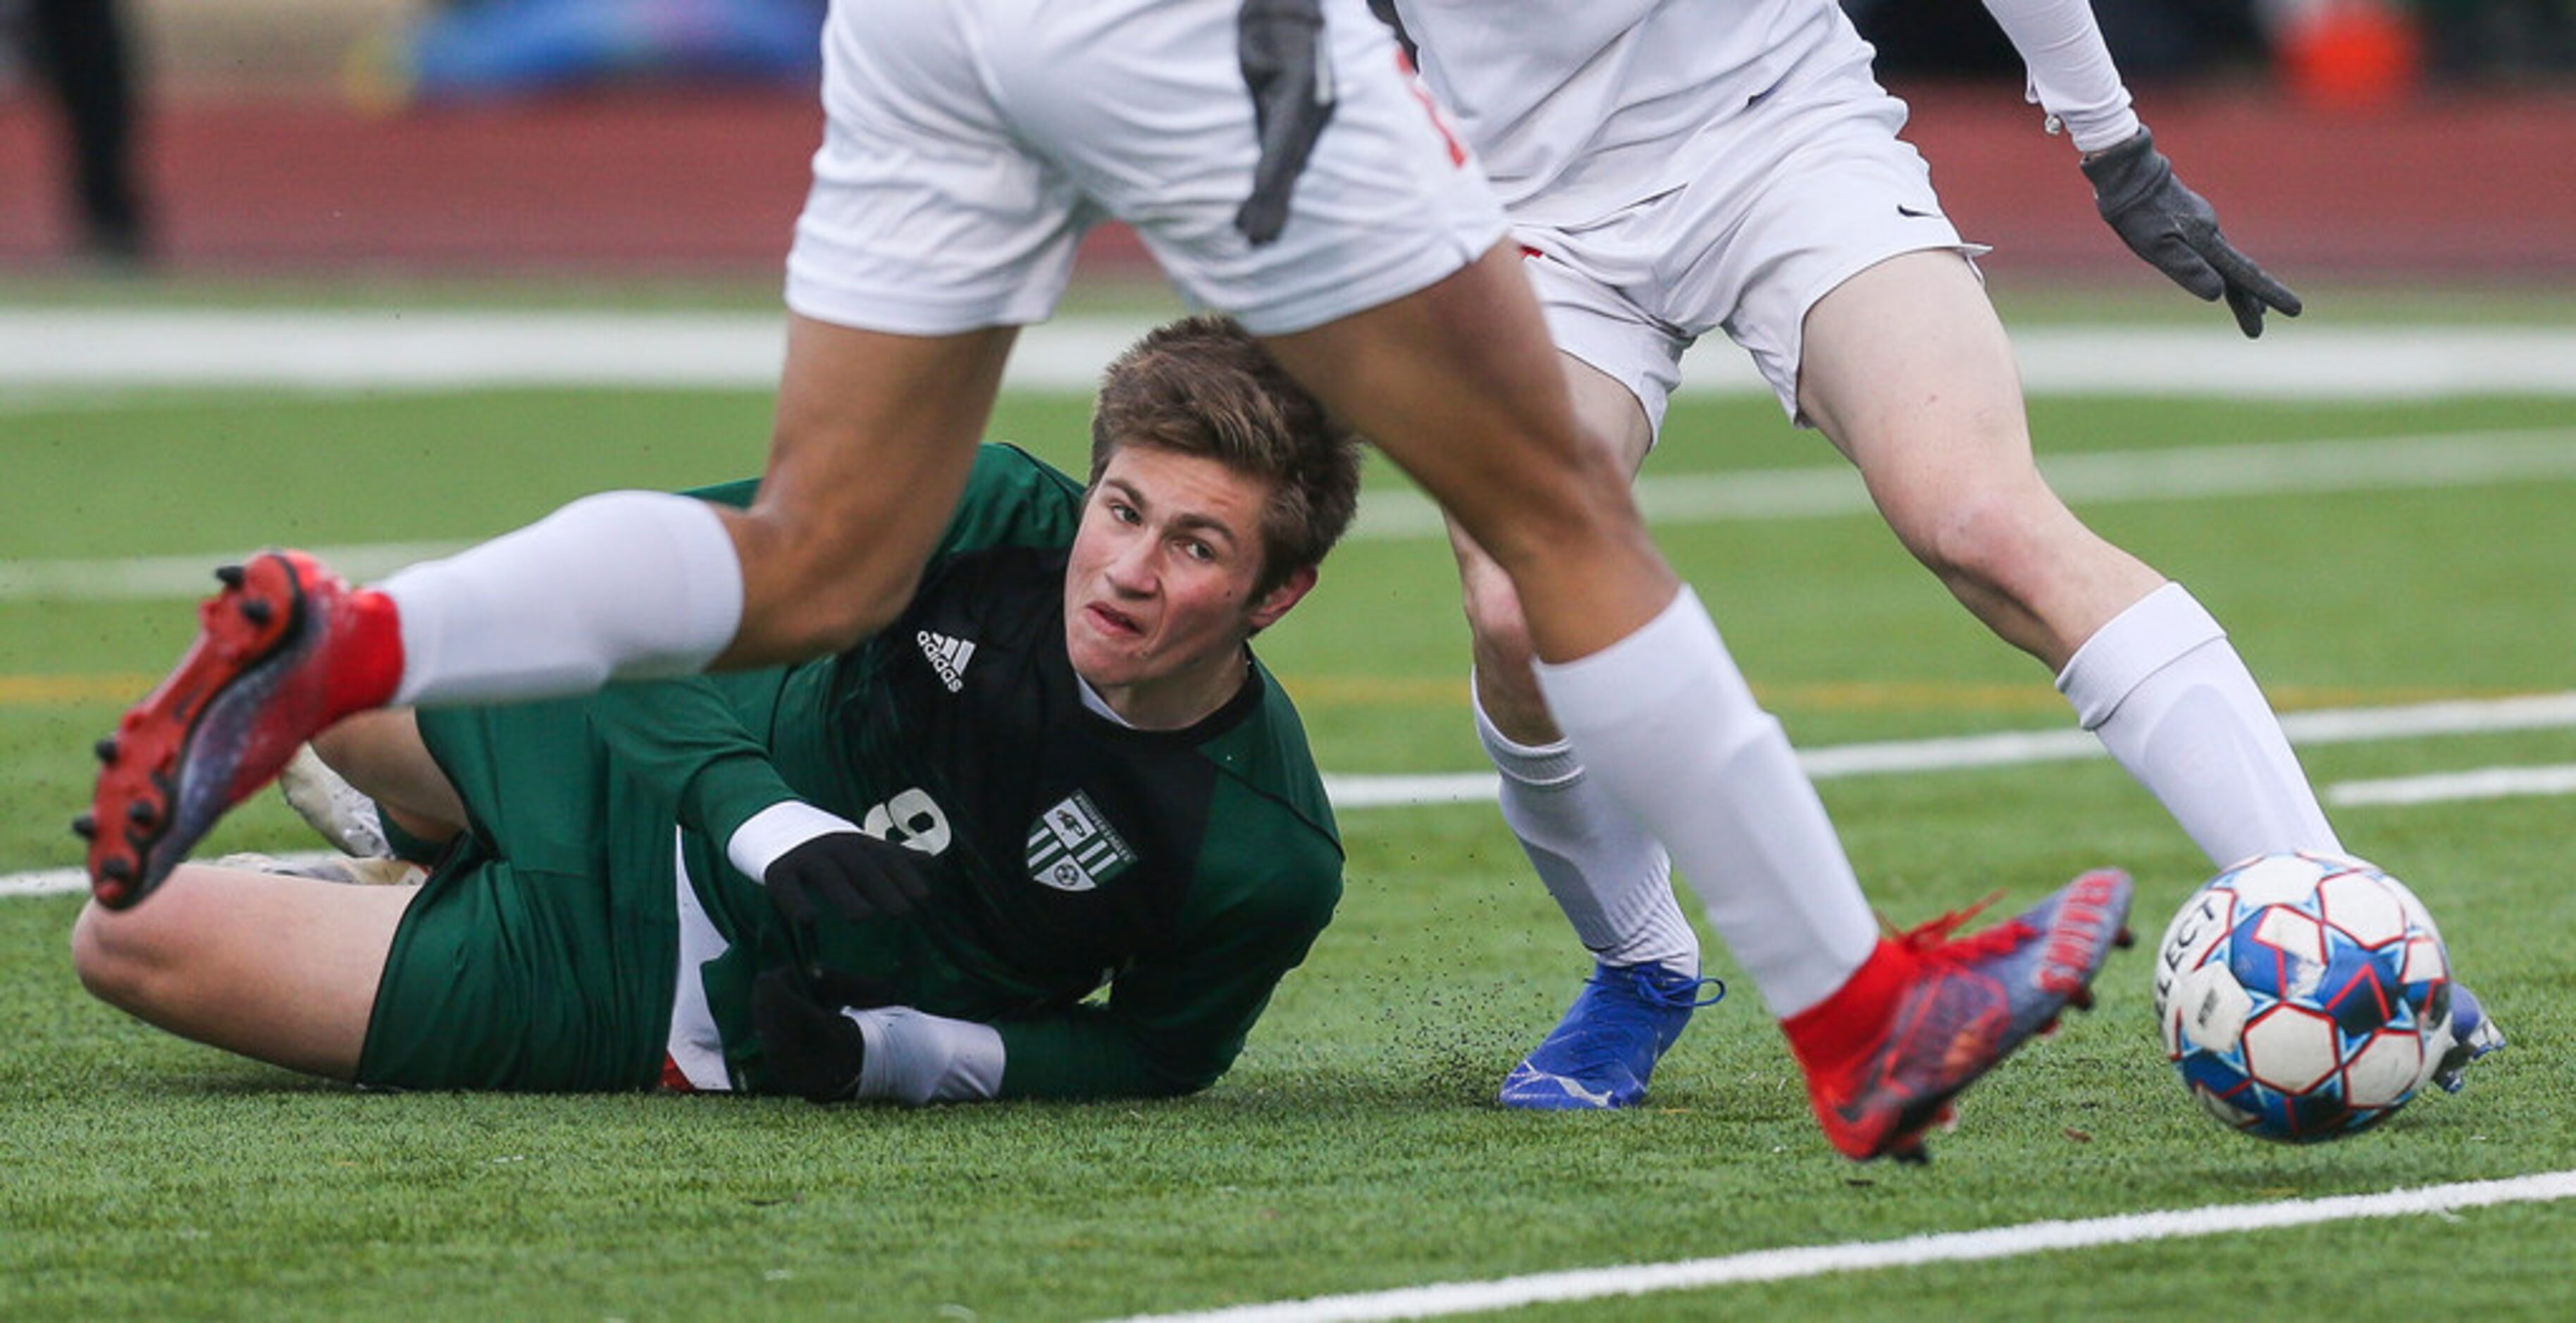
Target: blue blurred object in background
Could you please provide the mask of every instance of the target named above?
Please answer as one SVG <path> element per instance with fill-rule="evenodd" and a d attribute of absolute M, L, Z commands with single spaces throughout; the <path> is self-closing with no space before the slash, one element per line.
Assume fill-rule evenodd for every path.
<path fill-rule="evenodd" d="M 820 0 L 471 0 L 439 9 L 409 34 L 408 45 L 394 54 L 388 91 L 394 100 L 485 98 L 613 83 L 699 81 L 814 83 L 820 76 L 818 37 L 824 7 Z"/>

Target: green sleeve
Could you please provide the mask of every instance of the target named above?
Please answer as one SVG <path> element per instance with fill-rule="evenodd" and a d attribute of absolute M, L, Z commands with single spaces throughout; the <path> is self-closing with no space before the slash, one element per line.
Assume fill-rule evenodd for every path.
<path fill-rule="evenodd" d="M 996 1023 L 1007 1054 L 1000 1095 L 1008 1099 L 1179 1095 L 1206 1088 L 1230 1067 L 1281 978 L 1299 964 L 1328 922 L 1341 893 L 1341 859 L 1329 842 L 1300 827 L 1287 835 L 1293 846 L 1272 852 L 1256 874 L 1202 877 L 1185 912 L 1178 939 L 1165 954 L 1139 960 L 1113 977 L 1108 998 L 1044 1017 Z"/>
<path fill-rule="evenodd" d="M 674 797 L 680 824 L 704 833 L 721 848 L 747 819 L 778 803 L 799 798 L 776 769 L 766 745 L 746 719 L 745 711 L 775 698 L 789 672 L 773 667 L 757 672 L 611 685 L 593 700 L 593 726 L 626 772 Z"/>

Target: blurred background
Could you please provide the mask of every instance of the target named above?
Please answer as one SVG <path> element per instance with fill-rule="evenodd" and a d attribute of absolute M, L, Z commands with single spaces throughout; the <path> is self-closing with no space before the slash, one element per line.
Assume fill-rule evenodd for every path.
<path fill-rule="evenodd" d="M 819 127 L 812 42 L 822 0 L 0 0 L 0 277 L 351 275 L 676 277 L 775 281 Z M 2216 202 L 2233 238 L 2287 280 L 2576 285 L 2576 0 L 2098 0 L 2096 9 L 2146 118 L 2185 179 Z M 2022 99 L 2020 65 L 1977 0 L 1845 0 L 1880 52 L 1882 77 L 1916 107 L 1911 130 L 1962 229 L 1997 248 L 1987 267 L 1998 285 L 2155 282 L 2097 221 L 2071 150 Z M 1085 255 L 1091 275 L 1137 274 L 1143 260 L 1130 239 L 1108 232 Z"/>

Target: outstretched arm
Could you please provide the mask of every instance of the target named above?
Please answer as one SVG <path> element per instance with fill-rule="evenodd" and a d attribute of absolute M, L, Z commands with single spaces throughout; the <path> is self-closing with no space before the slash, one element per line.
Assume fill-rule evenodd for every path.
<path fill-rule="evenodd" d="M 915 1105 L 1006 1098 L 1102 1098 L 1175 1096 L 1208 1087 L 1230 1067 L 1281 978 L 1302 960 L 1339 898 L 1338 861 L 1315 857 L 1215 903 L 1193 905 L 1169 951 L 1140 959 L 1114 977 L 1107 999 L 987 1024 L 932 1015 L 909 1007 L 872 1005 L 867 990 L 802 979 L 785 968 L 770 968 L 755 981 L 751 1014 L 774 1085 L 817 1102 L 888 1101 Z"/>
<path fill-rule="evenodd" d="M 2087 0 L 1984 0 L 1989 9 L 2024 60 L 2029 72 L 2029 96 L 2047 112 L 2052 129 L 2062 124 L 2083 156 L 2082 167 L 2094 186 L 2098 211 L 2132 251 L 2204 301 L 2224 299 L 2247 337 L 2259 337 L 2267 308 L 2294 317 L 2302 311 L 2301 299 L 2225 240 L 2212 205 L 2180 181 L 2134 112 Z"/>

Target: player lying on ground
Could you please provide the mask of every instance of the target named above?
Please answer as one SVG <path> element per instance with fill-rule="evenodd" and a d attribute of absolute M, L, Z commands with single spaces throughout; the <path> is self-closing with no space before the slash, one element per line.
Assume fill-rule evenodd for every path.
<path fill-rule="evenodd" d="M 362 887 L 203 865 L 184 865 L 148 906 L 85 909 L 72 942 L 80 978 L 98 996 L 174 1033 L 284 1066 L 370 1085 L 531 1090 L 740 1089 L 906 1101 L 1186 1094 L 1224 1073 L 1273 989 L 1328 921 L 1341 887 L 1339 838 L 1295 712 L 1245 644 L 1304 597 L 1357 504 L 1357 444 L 1232 324 L 1200 318 L 1152 334 L 1109 371 L 1097 416 L 1090 492 L 1016 450 L 988 445 L 918 593 L 897 622 L 842 656 L 793 667 L 618 687 L 587 701 L 362 715 L 318 742 L 326 758 L 372 795 L 398 837 L 439 838 L 445 852 L 424 886 Z M 749 482 L 710 493 L 739 503 Z"/>
<path fill-rule="evenodd" d="M 788 337 L 767 475 L 748 512 L 631 490 L 585 498 L 526 528 L 356 591 L 298 552 L 254 556 L 201 611 L 201 639 L 107 739 L 85 834 L 95 898 L 111 908 L 142 904 L 224 810 L 272 778 L 310 735 L 356 710 L 565 696 L 610 682 L 791 662 L 849 646 L 899 615 L 966 478 L 1019 326 L 1050 315 L 1085 229 L 1107 216 L 1126 220 L 1192 302 L 1240 318 L 1298 380 L 1414 476 L 1509 577 L 1525 614 L 1547 709 L 1596 782 L 1716 898 L 1708 911 L 1790 1040 L 1819 1126 L 1851 1158 L 1915 1157 L 1956 1096 L 2077 1002 L 2121 933 L 2131 891 L 2125 876 L 2093 873 L 1987 931 L 1950 941 L 1947 926 L 1884 938 L 1850 871 L 1810 872 L 1770 843 L 1784 832 L 1832 841 L 1822 803 L 1790 761 L 1767 803 L 1727 793 L 1752 759 L 1778 774 L 1789 754 L 1702 606 L 1655 549 L 1628 489 L 1629 471 L 1579 423 L 1497 199 L 1361 0 L 834 0 L 824 23 L 823 141 L 787 265 Z"/>

